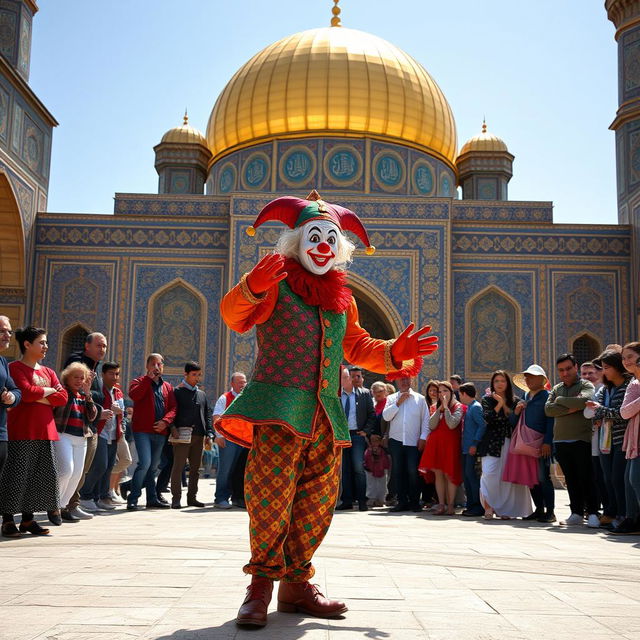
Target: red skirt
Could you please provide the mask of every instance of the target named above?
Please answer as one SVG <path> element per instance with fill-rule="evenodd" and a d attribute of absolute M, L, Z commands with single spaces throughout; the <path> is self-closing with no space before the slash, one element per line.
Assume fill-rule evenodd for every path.
<path fill-rule="evenodd" d="M 418 471 L 424 476 L 430 471 L 440 470 L 456 485 L 460 485 L 462 481 L 461 436 L 460 425 L 452 430 L 447 427 L 443 419 L 436 429 L 430 433 L 420 460 Z"/>

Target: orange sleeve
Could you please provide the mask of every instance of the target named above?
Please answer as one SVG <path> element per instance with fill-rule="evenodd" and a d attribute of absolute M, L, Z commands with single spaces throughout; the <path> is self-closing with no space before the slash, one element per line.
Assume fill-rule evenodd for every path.
<path fill-rule="evenodd" d="M 411 365 L 414 361 L 404 361 L 399 368 L 392 359 L 391 349 L 396 339 L 386 340 L 373 338 L 359 323 L 359 317 L 356 302 L 352 296 L 347 313 L 347 326 L 343 346 L 345 358 L 350 363 L 377 373 L 392 373 Z"/>
<path fill-rule="evenodd" d="M 239 333 L 244 333 L 250 330 L 254 325 L 263 323 L 270 317 L 275 307 L 278 296 L 278 285 L 274 285 L 271 289 L 258 297 L 253 294 L 246 283 L 246 273 L 237 285 L 232 288 L 223 298 L 220 305 L 221 315 L 229 328 Z"/>

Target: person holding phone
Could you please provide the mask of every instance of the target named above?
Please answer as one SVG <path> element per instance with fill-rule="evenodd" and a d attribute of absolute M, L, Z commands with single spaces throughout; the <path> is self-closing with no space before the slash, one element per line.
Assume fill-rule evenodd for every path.
<path fill-rule="evenodd" d="M 174 421 L 176 414 L 176 402 L 172 385 L 163 379 L 164 359 L 160 353 L 153 353 L 148 356 L 146 363 L 146 374 L 131 381 L 128 393 L 134 404 L 132 427 L 138 458 L 138 463 L 131 482 L 131 490 L 128 496 L 127 511 L 138 511 L 138 500 L 144 487 L 146 492 L 147 508 L 169 508 L 170 506 L 165 500 L 158 498 L 156 490 L 156 474 L 163 448 L 169 432 L 169 427 Z"/>

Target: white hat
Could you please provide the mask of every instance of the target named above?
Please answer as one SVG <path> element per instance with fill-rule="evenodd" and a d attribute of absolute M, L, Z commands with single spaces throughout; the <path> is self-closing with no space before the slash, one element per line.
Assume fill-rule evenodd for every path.
<path fill-rule="evenodd" d="M 525 374 L 529 374 L 535 376 L 543 376 L 547 382 L 548 380 L 546 373 L 541 366 L 536 364 L 532 364 L 524 372 L 513 375 L 513 383 L 521 389 L 529 392 L 529 388 L 526 383 Z"/>

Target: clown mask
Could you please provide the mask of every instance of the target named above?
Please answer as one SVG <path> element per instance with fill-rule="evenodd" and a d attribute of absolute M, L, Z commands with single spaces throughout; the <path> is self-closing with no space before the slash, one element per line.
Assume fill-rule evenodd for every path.
<path fill-rule="evenodd" d="M 306 270 L 316 275 L 322 275 L 328 272 L 333 266 L 336 260 L 340 231 L 334 223 L 326 220 L 313 220 L 303 225 L 299 248 L 299 261 Z"/>

